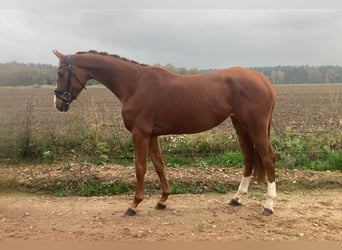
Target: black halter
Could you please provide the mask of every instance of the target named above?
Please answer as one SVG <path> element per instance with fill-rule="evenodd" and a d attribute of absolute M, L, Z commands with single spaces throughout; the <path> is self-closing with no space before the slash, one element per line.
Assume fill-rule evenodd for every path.
<path fill-rule="evenodd" d="M 59 68 L 63 67 L 67 67 L 66 68 L 68 72 L 68 76 L 66 88 L 63 90 L 57 89 L 57 87 L 54 91 L 55 96 L 63 101 L 63 105 L 66 106 L 68 106 L 72 101 L 76 99 L 76 97 L 71 91 L 70 86 L 71 88 L 71 81 L 73 76 L 77 81 L 82 87 L 82 88 L 86 89 L 85 84 L 81 83 L 81 82 L 77 76 L 73 73 L 72 68 L 72 55 L 68 55 L 67 58 L 67 62 L 66 64 L 62 64 Z"/>

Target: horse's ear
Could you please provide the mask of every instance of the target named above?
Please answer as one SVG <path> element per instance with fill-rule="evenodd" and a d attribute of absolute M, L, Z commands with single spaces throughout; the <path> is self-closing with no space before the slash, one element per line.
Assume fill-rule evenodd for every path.
<path fill-rule="evenodd" d="M 59 51 L 55 49 L 56 50 L 52 50 L 55 55 L 61 60 L 66 57 L 65 56 L 65 55 L 60 52 Z"/>

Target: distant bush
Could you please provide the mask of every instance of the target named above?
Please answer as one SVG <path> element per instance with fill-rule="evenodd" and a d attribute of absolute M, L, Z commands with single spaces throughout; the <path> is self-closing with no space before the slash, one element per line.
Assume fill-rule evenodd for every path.
<path fill-rule="evenodd" d="M 317 131 L 313 134 L 305 136 L 300 136 L 290 131 L 287 131 L 280 136 L 273 136 L 271 142 L 272 145 L 276 154 L 278 166 L 288 168 L 310 169 L 317 170 L 342 170 L 342 133 L 332 134 L 325 131 Z"/>

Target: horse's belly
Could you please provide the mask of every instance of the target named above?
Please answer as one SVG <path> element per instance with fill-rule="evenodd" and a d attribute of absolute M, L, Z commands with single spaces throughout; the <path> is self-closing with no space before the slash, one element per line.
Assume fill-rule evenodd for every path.
<path fill-rule="evenodd" d="M 221 116 L 216 116 L 210 115 L 210 116 L 203 114 L 197 117 L 178 117 L 178 119 L 171 119 L 167 121 L 161 123 L 157 123 L 153 130 L 154 134 L 164 135 L 169 134 L 190 134 L 197 133 L 209 130 L 217 126 L 227 119 L 229 113 Z"/>

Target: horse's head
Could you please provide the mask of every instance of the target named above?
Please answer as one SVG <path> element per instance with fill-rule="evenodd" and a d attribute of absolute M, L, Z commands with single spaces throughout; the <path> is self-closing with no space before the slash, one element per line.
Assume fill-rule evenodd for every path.
<path fill-rule="evenodd" d="M 78 69 L 76 64 L 73 64 L 73 55 L 64 55 L 56 50 L 53 50 L 53 53 L 59 58 L 59 62 L 57 82 L 57 87 L 54 91 L 54 95 L 55 103 L 56 107 L 59 111 L 64 112 L 68 111 L 70 103 L 77 98 L 79 94 L 85 86 L 87 80 L 88 80 L 84 72 L 80 69 Z"/>

